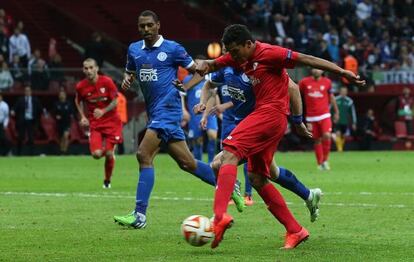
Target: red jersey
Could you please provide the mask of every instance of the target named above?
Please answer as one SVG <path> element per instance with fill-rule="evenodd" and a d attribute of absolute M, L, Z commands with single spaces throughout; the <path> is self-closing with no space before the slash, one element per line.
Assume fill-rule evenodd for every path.
<path fill-rule="evenodd" d="M 91 127 L 101 126 L 116 125 L 121 123 L 119 116 L 116 110 L 116 107 L 110 111 L 106 112 L 100 119 L 96 119 L 93 115 L 93 113 L 96 108 L 103 109 L 107 107 L 113 99 L 117 98 L 118 91 L 116 86 L 111 78 L 107 76 L 103 75 L 98 75 L 98 79 L 95 85 L 86 79 L 80 81 L 76 86 L 76 93 L 79 100 L 85 102 L 88 112 L 87 116 L 90 123 Z"/>
<path fill-rule="evenodd" d="M 289 100 L 288 89 L 289 77 L 285 68 L 293 68 L 295 64 L 298 55 L 297 53 L 285 48 L 256 41 L 256 47 L 252 57 L 247 62 L 240 64 L 233 60 L 230 54 L 223 55 L 215 60 L 217 66 L 222 67 L 229 66 L 237 68 L 241 68 L 250 79 L 253 87 L 253 91 L 255 95 L 256 101 L 255 109 L 268 104 L 280 112 L 287 115 L 289 114 Z"/>
<path fill-rule="evenodd" d="M 330 102 L 331 84 L 331 80 L 325 77 L 321 77 L 317 80 L 310 76 L 306 77 L 299 82 L 299 86 L 300 90 L 304 97 L 304 101 L 306 106 L 306 120 L 311 122 L 314 121 L 319 121 L 331 117 L 330 110 Z"/>

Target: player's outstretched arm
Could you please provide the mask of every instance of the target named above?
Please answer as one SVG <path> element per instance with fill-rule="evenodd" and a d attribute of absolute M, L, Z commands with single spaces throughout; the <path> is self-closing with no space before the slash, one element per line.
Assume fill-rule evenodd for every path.
<path fill-rule="evenodd" d="M 312 133 L 308 130 L 303 122 L 303 112 L 302 101 L 300 93 L 299 87 L 293 80 L 289 78 L 289 84 L 288 89 L 292 110 L 291 108 L 292 114 L 292 120 L 299 135 L 310 138 L 312 138 Z"/>
<path fill-rule="evenodd" d="M 216 105 L 215 93 L 213 90 L 209 89 L 208 92 L 209 92 L 208 99 L 206 102 L 205 106 L 205 110 L 203 111 L 203 115 L 200 121 L 200 127 L 204 130 L 208 129 L 207 128 L 209 111 Z"/>
<path fill-rule="evenodd" d="M 208 102 L 212 94 L 211 91 L 212 88 L 214 88 L 210 81 L 205 81 L 201 90 L 200 100 L 201 101 L 192 108 L 194 109 L 192 109 L 195 114 L 198 114 L 203 112 L 206 110 L 207 100 Z"/>
<path fill-rule="evenodd" d="M 195 70 L 199 75 L 203 76 L 211 72 L 217 71 L 219 68 L 215 60 L 202 60 L 197 63 Z"/>
<path fill-rule="evenodd" d="M 305 65 L 334 73 L 346 78 L 350 82 L 355 84 L 361 86 L 365 85 L 365 80 L 361 80 L 359 76 L 348 70 L 346 70 L 327 60 L 309 55 L 304 54 L 302 53 L 298 53 L 297 62 L 297 63 Z"/>

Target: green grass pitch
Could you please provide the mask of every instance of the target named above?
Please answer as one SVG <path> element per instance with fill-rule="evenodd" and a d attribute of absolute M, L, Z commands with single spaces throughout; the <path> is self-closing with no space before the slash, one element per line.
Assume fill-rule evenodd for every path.
<path fill-rule="evenodd" d="M 180 232 L 180 225 L 184 218 L 193 214 L 212 215 L 213 188 L 180 170 L 168 155 L 159 155 L 155 160 L 156 177 L 148 214 L 148 227 L 143 230 L 127 229 L 114 223 L 112 217 L 129 213 L 134 206 L 137 177 L 137 164 L 134 156 L 118 156 L 111 190 L 102 189 L 103 160 L 97 161 L 89 157 L 60 157 L 0 158 L 0 261 L 207 261 L 414 261 L 414 154 L 407 152 L 346 152 L 341 154 L 333 153 L 330 161 L 332 169 L 329 173 L 317 171 L 313 153 L 281 153 L 276 156 L 277 163 L 294 171 L 299 179 L 310 187 L 320 187 L 324 192 L 321 205 L 320 220 L 310 224 L 308 211 L 300 199 L 288 191 L 281 189 L 294 215 L 311 233 L 309 240 L 294 250 L 286 251 L 278 249 L 283 243 L 284 229 L 267 211 L 264 205 L 255 193 L 256 204 L 239 214 L 232 205 L 228 209 L 235 219 L 235 225 L 225 234 L 225 239 L 217 250 L 211 250 L 209 245 L 194 248 L 185 242 Z M 240 172 L 239 178 L 244 181 Z"/>

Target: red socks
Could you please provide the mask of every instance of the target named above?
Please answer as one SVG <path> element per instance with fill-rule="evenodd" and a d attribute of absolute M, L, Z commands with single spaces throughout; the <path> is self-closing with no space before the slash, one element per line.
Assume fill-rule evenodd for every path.
<path fill-rule="evenodd" d="M 236 181 L 237 173 L 237 166 L 233 165 L 225 164 L 227 165 L 222 165 L 219 171 L 216 188 L 214 200 L 214 205 L 215 223 L 217 223 L 221 220 L 223 215 L 227 210 L 228 203 L 230 199 L 232 193 L 234 189 L 234 185 Z"/>
<path fill-rule="evenodd" d="M 260 192 L 258 192 L 268 207 L 268 209 L 278 221 L 284 225 L 288 233 L 296 233 L 300 231 L 302 227 L 296 220 L 289 210 L 283 197 L 279 192 L 272 184 L 268 183 L 262 188 Z"/>
<path fill-rule="evenodd" d="M 324 162 L 328 160 L 331 147 L 331 139 L 322 139 L 323 155 L 323 162 Z"/>
<path fill-rule="evenodd" d="M 323 148 L 322 143 L 321 143 L 316 144 L 315 142 L 314 147 L 314 149 L 318 165 L 321 165 L 323 162 L 324 156 L 324 152 Z"/>
<path fill-rule="evenodd" d="M 114 157 L 105 157 L 105 181 L 110 181 L 111 179 L 112 174 L 114 167 L 115 161 Z"/>

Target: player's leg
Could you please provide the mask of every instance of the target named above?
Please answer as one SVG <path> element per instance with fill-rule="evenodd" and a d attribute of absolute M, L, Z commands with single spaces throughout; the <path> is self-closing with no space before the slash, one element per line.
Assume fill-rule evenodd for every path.
<path fill-rule="evenodd" d="M 94 159 L 99 159 L 102 157 L 103 153 L 103 140 L 102 133 L 94 129 L 91 129 L 90 131 L 89 142 L 89 146 L 90 152 L 91 154 Z"/>
<path fill-rule="evenodd" d="M 249 174 L 252 185 L 259 194 L 267 206 L 269 211 L 285 228 L 287 232 L 286 233 L 284 247 L 285 249 L 289 249 L 294 248 L 309 237 L 309 234 L 307 230 L 299 224 L 293 215 L 288 208 L 285 201 L 283 197 L 280 193 L 272 184 L 268 182 L 266 176 L 255 174 L 251 172 Z M 254 164 L 253 165 L 260 163 L 260 160 Z M 255 159 L 251 159 L 252 162 L 256 161 Z"/>
<path fill-rule="evenodd" d="M 283 167 L 278 167 L 273 159 L 270 168 L 270 175 L 269 179 L 285 188 L 294 193 L 304 200 L 308 209 L 310 213 L 310 218 L 311 222 L 315 222 L 319 214 L 319 203 L 322 193 L 322 191 L 318 188 L 312 189 L 308 189 L 295 175 L 292 171 Z"/>
<path fill-rule="evenodd" d="M 216 183 L 214 174 L 212 168 L 207 164 L 201 161 L 195 159 L 191 153 L 185 141 L 179 140 L 181 141 L 170 141 L 168 144 L 168 151 L 171 156 L 177 163 L 181 169 L 194 175 L 199 178 L 203 181 L 209 184 L 214 186 Z"/>
<path fill-rule="evenodd" d="M 323 157 L 322 162 L 323 160 L 323 166 L 325 170 L 330 170 L 329 161 L 328 163 L 331 146 L 331 137 L 332 127 L 332 123 L 330 118 L 327 118 L 320 121 L 320 126 L 322 134 L 322 143 L 323 153 Z"/>
<path fill-rule="evenodd" d="M 322 167 L 323 159 L 323 155 L 322 138 L 322 134 L 320 128 L 319 122 L 310 122 L 311 129 L 314 140 L 314 150 L 317 162 L 318 168 L 318 169 L 323 170 L 323 165 Z"/>
<path fill-rule="evenodd" d="M 201 161 L 202 161 L 203 151 L 203 138 L 204 137 L 200 136 L 192 139 L 193 147 L 192 153 L 195 159 Z"/>
<path fill-rule="evenodd" d="M 67 129 L 66 128 L 64 132 L 63 132 L 61 144 L 61 152 L 65 153 L 63 154 L 67 153 L 69 144 L 69 130 Z"/>
<path fill-rule="evenodd" d="M 105 165 L 104 163 L 105 171 L 105 176 L 103 188 L 107 189 L 112 187 L 111 186 L 111 179 L 113 172 L 113 171 L 115 164 L 115 156 L 116 144 L 112 141 L 110 139 L 106 139 L 105 144 L 105 151 L 104 156 L 105 154 Z"/>
<path fill-rule="evenodd" d="M 130 226 L 136 228 L 144 228 L 146 225 L 146 213 L 149 201 L 150 195 L 152 191 L 154 183 L 154 175 L 153 160 L 157 152 L 158 152 L 161 141 L 156 131 L 148 128 L 145 133 L 144 137 L 140 144 L 136 155 L 139 165 L 139 178 L 136 191 L 136 203 L 134 212 L 125 216 L 115 216 L 114 220 L 122 225 Z"/>
<path fill-rule="evenodd" d="M 243 164 L 243 169 L 245 180 L 245 186 L 244 201 L 246 206 L 250 206 L 254 204 L 254 202 L 252 198 L 252 187 L 249 179 L 248 170 L 248 166 L 247 162 Z"/>
<path fill-rule="evenodd" d="M 233 153 L 227 150 L 223 150 L 222 157 L 222 164 L 220 168 L 217 180 L 217 184 L 215 194 L 213 211 L 214 209 L 214 227 L 215 237 L 211 245 L 212 248 L 216 248 L 222 240 L 226 229 L 230 227 L 233 221 L 233 218 L 227 214 L 227 209 L 229 200 L 233 191 L 237 176 L 237 166 L 240 159 Z"/>
<path fill-rule="evenodd" d="M 208 162 L 209 163 L 211 163 L 216 153 L 216 149 L 217 133 L 217 129 L 208 129 L 207 132 L 208 143 L 207 144 Z"/>
<path fill-rule="evenodd" d="M 218 127 L 217 120 L 216 116 L 209 116 L 209 118 L 207 124 L 207 134 L 208 142 L 207 146 L 208 158 L 208 163 L 211 163 L 216 153 L 216 147 L 217 135 Z"/>
<path fill-rule="evenodd" d="M 341 142 L 343 141 L 342 139 L 343 135 L 341 131 L 341 127 L 340 125 L 336 125 L 335 130 L 336 128 L 335 133 L 335 144 L 338 152 L 343 152 L 343 148 L 344 144 Z"/>

